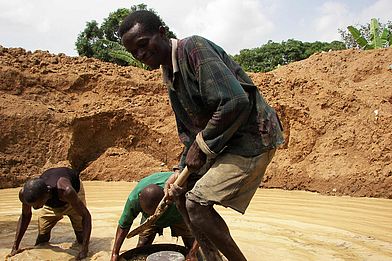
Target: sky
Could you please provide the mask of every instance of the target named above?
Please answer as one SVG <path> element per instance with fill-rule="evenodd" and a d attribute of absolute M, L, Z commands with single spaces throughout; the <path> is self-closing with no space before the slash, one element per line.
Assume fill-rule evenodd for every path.
<path fill-rule="evenodd" d="M 252 0 L 146 0 L 142 1 L 108 0 L 0 0 L 0 45 L 7 47 L 21 47 L 27 50 L 47 50 L 53 54 L 64 53 L 70 56 L 78 56 L 75 46 L 75 42 L 79 33 L 84 30 L 86 22 L 95 20 L 100 24 L 110 13 L 120 8 L 126 8 L 143 3 L 156 11 L 178 38 L 182 38 L 192 35 L 200 35 L 213 41 L 222 47 L 230 54 L 238 54 L 240 50 L 259 47 L 269 40 L 279 42 L 294 39 L 305 42 L 341 40 L 337 29 L 344 29 L 349 25 L 368 24 L 371 18 L 379 18 L 382 24 L 392 20 L 392 0 Z"/>

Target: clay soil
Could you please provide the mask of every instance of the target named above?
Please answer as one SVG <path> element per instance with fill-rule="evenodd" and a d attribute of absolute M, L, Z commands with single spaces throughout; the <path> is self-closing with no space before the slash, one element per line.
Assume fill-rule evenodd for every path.
<path fill-rule="evenodd" d="M 0 188 L 20 186 L 28 177 L 36 176 L 49 167 L 58 166 L 71 166 L 80 171 L 83 180 L 136 181 L 152 172 L 170 169 L 177 163 L 182 147 L 177 137 L 174 117 L 159 70 L 152 72 L 132 67 L 121 67 L 94 59 L 79 57 L 69 57 L 63 54 L 55 55 L 42 51 L 29 52 L 19 48 L 0 48 Z M 283 66 L 269 73 L 254 73 L 250 75 L 267 101 L 276 109 L 283 123 L 286 144 L 279 149 L 264 178 L 263 187 L 314 191 L 326 194 L 392 198 L 392 86 L 392 48 L 368 51 L 349 50 L 315 54 L 306 60 Z"/>

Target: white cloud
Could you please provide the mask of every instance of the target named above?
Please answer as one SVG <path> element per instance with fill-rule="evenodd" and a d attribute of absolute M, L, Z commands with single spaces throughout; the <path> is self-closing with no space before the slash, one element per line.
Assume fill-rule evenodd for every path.
<path fill-rule="evenodd" d="M 385 23 L 389 20 L 390 22 L 392 19 L 391 15 L 392 13 L 392 1 L 388 0 L 377 0 L 368 7 L 364 8 L 365 9 L 361 12 L 361 16 L 362 20 L 361 23 L 369 23 L 371 18 L 377 18 L 381 19 L 381 22 Z"/>
<path fill-rule="evenodd" d="M 339 39 L 338 30 L 340 28 L 345 28 L 349 23 L 351 15 L 347 6 L 343 3 L 335 1 L 328 1 L 323 4 L 320 9 L 320 16 L 315 19 L 314 27 L 317 33 L 318 40 L 327 41 L 331 41 Z"/>
<path fill-rule="evenodd" d="M 339 40 L 340 36 L 338 33 L 338 29 L 345 29 L 349 25 L 356 25 L 369 23 L 371 18 L 379 18 L 384 23 L 391 19 L 392 1 L 386 0 L 369 1 L 369 3 L 362 3 L 364 4 L 353 7 L 348 5 L 347 1 L 337 0 L 335 1 L 327 1 L 323 3 L 315 20 L 314 24 L 316 39 L 326 41 Z"/>
<path fill-rule="evenodd" d="M 261 44 L 259 39 L 271 32 L 274 27 L 273 24 L 262 11 L 262 7 L 258 1 L 252 0 L 239 1 L 235 0 L 216 0 L 209 2 L 206 6 L 190 12 L 185 19 L 182 29 L 193 34 L 198 34 L 210 39 L 218 43 L 229 53 L 237 53 L 241 49 L 248 47 L 253 47 Z"/>
<path fill-rule="evenodd" d="M 229 53 L 234 54 L 245 48 L 253 48 L 259 46 L 264 43 L 263 39 L 272 32 L 275 26 L 270 16 L 276 9 L 277 4 L 271 0 L 244 0 L 240 1 L 236 0 L 225 0 L 181 1 L 167 0 L 163 2 L 158 0 L 145 1 L 148 7 L 155 9 L 165 22 L 180 39 L 194 34 L 202 36 L 211 40 L 218 44 Z"/>
<path fill-rule="evenodd" d="M 0 1 L 0 18 L 1 20 L 19 27 L 43 33 L 50 31 L 50 23 L 49 19 L 45 16 L 41 14 L 41 10 L 35 6 L 33 2 L 28 2 L 20 0 L 16 0 L 12 1 Z"/>
<path fill-rule="evenodd" d="M 69 55 L 77 55 L 74 44 L 78 35 L 84 28 L 87 21 L 96 20 L 99 22 L 111 12 L 121 7 L 121 3 L 129 8 L 129 1 L 124 0 L 114 3 L 110 1 L 100 0 L 87 0 L 79 1 L 71 0 L 67 1 L 55 0 L 48 1 L 44 0 L 24 1 L 26 0 L 0 0 L 0 44 L 9 47 L 21 47 L 30 50 L 49 50 L 50 52 L 57 53 L 63 52 Z"/>
<path fill-rule="evenodd" d="M 0 0 L 0 44 L 9 47 L 20 47 L 30 50 L 41 49 L 56 53 L 63 52 L 69 55 L 76 55 L 74 43 L 78 35 L 84 28 L 87 21 L 95 20 L 100 23 L 111 12 L 123 7 L 127 8 L 142 3 L 155 10 L 177 36 L 181 38 L 195 34 L 208 38 L 221 46 L 230 54 L 237 54 L 241 49 L 254 48 L 266 43 L 269 39 L 279 42 L 291 38 L 303 41 L 329 41 L 340 39 L 337 30 L 351 24 L 365 23 L 369 22 L 371 17 L 381 18 L 382 22 L 386 22 L 390 17 L 392 6 L 392 0 L 320 0 L 316 1 L 298 0 L 193 0 L 146 0 L 138 2 L 125 0 L 108 1 L 104 0 L 49 0 Z"/>

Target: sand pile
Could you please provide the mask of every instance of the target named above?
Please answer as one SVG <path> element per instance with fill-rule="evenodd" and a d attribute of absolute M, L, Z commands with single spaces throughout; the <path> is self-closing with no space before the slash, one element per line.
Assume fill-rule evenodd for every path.
<path fill-rule="evenodd" d="M 51 54 L 43 51 L 28 52 L 19 48 L 6 48 L 0 47 L 0 187 L 18 186 L 28 177 L 36 175 L 46 168 L 61 165 L 68 165 L 80 170 L 84 180 L 117 180 L 136 181 L 154 171 L 167 170 L 177 163 L 182 147 L 177 138 L 174 118 L 159 71 L 151 72 L 131 67 L 122 67 L 92 59 Z M 288 65 L 268 73 L 250 74 L 268 102 L 276 108 L 284 125 L 286 142 L 285 146 L 279 149 L 266 174 L 263 186 L 307 190 L 330 194 L 381 197 L 392 198 L 392 152 L 392 71 L 389 67 L 392 62 L 392 48 L 370 51 L 348 50 L 316 54 L 305 60 Z"/>

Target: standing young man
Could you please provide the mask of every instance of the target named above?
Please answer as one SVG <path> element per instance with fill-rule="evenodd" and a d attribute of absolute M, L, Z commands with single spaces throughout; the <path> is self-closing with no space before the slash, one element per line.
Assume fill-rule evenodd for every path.
<path fill-rule="evenodd" d="M 276 113 L 265 101 L 254 84 L 242 68 L 231 59 L 222 48 L 210 41 L 199 36 L 193 36 L 180 40 L 167 38 L 160 19 L 153 13 L 148 11 L 135 11 L 126 17 L 120 27 L 119 32 L 124 46 L 135 58 L 153 69 L 162 68 L 172 107 L 175 113 L 179 137 L 186 146 L 179 165 L 182 169 L 186 165 L 191 172 L 188 182 L 186 197 L 183 196 L 184 216 L 208 260 L 217 260 L 216 248 L 229 260 L 247 260 L 234 241 L 224 220 L 212 207 L 215 203 L 244 213 L 260 183 L 267 167 L 273 156 L 278 145 L 283 143 L 282 129 Z M 175 181 L 176 173 L 167 182 L 168 186 Z"/>

